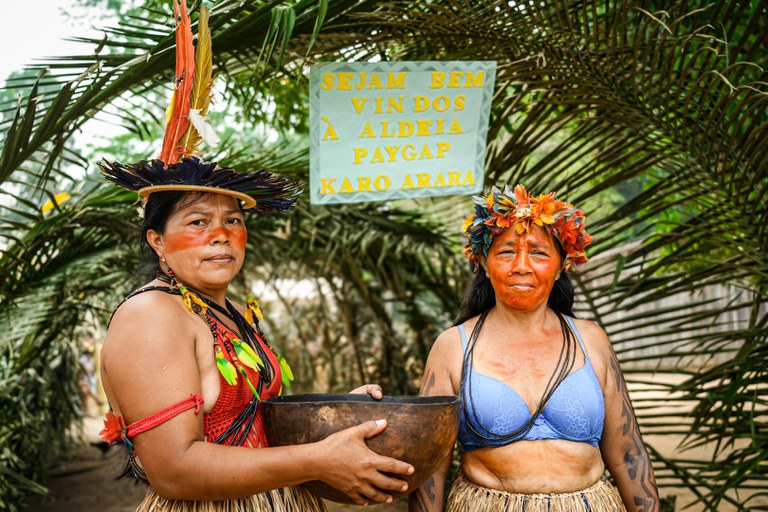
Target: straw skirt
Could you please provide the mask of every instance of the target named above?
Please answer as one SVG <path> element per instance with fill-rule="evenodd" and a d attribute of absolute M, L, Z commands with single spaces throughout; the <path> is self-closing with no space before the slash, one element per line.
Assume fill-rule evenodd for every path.
<path fill-rule="evenodd" d="M 616 490 L 604 479 L 581 491 L 562 493 L 536 494 L 517 494 L 483 487 L 471 482 L 460 473 L 451 488 L 447 502 L 447 512 L 620 512 L 627 512 Z"/>
<path fill-rule="evenodd" d="M 218 501 L 196 501 L 170 500 L 160 497 L 151 490 L 147 494 L 138 507 L 136 512 L 324 512 L 326 509 L 321 499 L 316 497 L 300 486 L 279 489 L 259 494 L 246 498 Z"/>

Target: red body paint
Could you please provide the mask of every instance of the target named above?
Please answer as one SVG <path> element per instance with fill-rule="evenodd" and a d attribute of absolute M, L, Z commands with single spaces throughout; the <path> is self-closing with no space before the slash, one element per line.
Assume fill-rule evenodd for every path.
<path fill-rule="evenodd" d="M 229 229 L 225 227 L 217 227 L 203 230 L 190 232 L 184 231 L 179 231 L 171 233 L 166 233 L 164 236 L 165 249 L 167 254 L 174 253 L 192 248 L 198 248 L 210 245 L 217 238 L 227 240 L 234 249 L 241 250 L 245 249 L 247 238 L 247 232 L 241 227 L 234 229 Z"/>

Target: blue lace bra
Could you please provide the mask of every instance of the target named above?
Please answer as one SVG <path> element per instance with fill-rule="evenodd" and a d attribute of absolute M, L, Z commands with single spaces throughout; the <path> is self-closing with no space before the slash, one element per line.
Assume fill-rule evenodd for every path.
<path fill-rule="evenodd" d="M 527 404 L 519 394 L 506 383 L 468 368 L 474 408 L 469 398 L 466 387 L 462 385 L 461 396 L 467 406 L 461 416 L 458 436 L 464 453 L 483 447 L 498 447 L 520 440 L 560 439 L 578 442 L 584 442 L 597 447 L 603 430 L 605 406 L 601 388 L 581 338 L 571 318 L 566 317 L 577 338 L 585 357 L 584 365 L 567 376 L 558 386 L 529 431 L 516 438 L 494 440 L 492 434 L 485 434 L 492 439 L 483 439 L 473 432 L 468 425 L 468 419 L 476 426 L 481 425 L 480 431 L 488 430 L 500 437 L 515 431 L 530 419 L 531 413 Z M 463 351 L 467 351 L 467 336 L 463 325 L 459 325 Z"/>

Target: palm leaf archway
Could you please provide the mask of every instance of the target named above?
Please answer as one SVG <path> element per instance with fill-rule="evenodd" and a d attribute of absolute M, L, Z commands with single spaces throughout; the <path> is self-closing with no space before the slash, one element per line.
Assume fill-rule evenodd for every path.
<path fill-rule="evenodd" d="M 622 2 L 572 1 L 536 2 L 387 2 L 340 0 L 295 3 L 222 0 L 211 7 L 213 42 L 228 101 L 244 126 L 267 123 L 287 142 L 259 149 L 260 158 L 250 157 L 246 140 L 235 137 L 221 150 L 228 163 L 244 170 L 265 165 L 306 180 L 306 120 L 306 66 L 318 60 L 496 60 L 498 71 L 488 146 L 486 183 L 524 183 L 536 192 L 554 189 L 587 211 L 595 239 L 592 265 L 579 279 L 581 314 L 601 322 L 612 339 L 632 384 L 641 425 L 651 447 L 664 495 L 684 486 L 705 510 L 766 510 L 765 402 L 768 268 L 766 149 L 768 145 L 767 6 L 757 1 Z M 24 94 L 20 103 L 6 105 L 0 168 L 3 189 L 2 224 L 2 326 L 17 326 L 3 347 L 26 346 L 44 357 L 20 357 L 18 349 L 1 364 L 3 393 L 19 388 L 21 371 L 43 374 L 37 362 L 66 350 L 69 331 L 87 315 L 110 309 L 123 289 L 133 286 L 129 228 L 131 199 L 92 182 L 75 191 L 72 168 L 87 166 L 68 141 L 92 117 L 119 116 L 138 136 L 149 137 L 161 106 L 146 105 L 170 76 L 174 49 L 167 13 L 145 12 L 109 32 L 94 54 L 57 62 L 38 78 L 21 78 L 12 85 Z M 282 272 L 306 277 L 336 305 L 323 305 L 333 321 L 322 324 L 328 352 L 346 340 L 356 376 L 383 378 L 397 390 L 408 391 L 414 377 L 391 369 L 422 349 L 392 327 L 399 322 L 418 333 L 428 309 L 434 321 L 448 321 L 466 278 L 456 255 L 457 199 L 429 202 L 300 209 L 293 217 L 254 220 L 259 261 L 250 263 L 254 273 L 267 279 Z M 0 458 L 2 495 L 36 473 L 24 460 Z M 683 436 L 687 447 L 707 446 L 712 456 L 701 460 L 684 451 L 672 456 L 654 447 L 667 436 Z M 43 216 L 36 207 L 64 187 L 73 191 L 73 199 Z M 308 325 L 295 321 L 274 327 L 306 342 L 313 341 Z M 391 342 L 374 350 L 364 342 L 371 335 Z M 98 212 L 108 212 L 116 220 L 106 227 Z M 33 186 L 47 192 L 30 202 Z M 365 364 L 371 354 L 388 364 Z M 300 307 L 282 294 L 285 307 Z M 367 335 L 360 325 L 377 326 Z"/>

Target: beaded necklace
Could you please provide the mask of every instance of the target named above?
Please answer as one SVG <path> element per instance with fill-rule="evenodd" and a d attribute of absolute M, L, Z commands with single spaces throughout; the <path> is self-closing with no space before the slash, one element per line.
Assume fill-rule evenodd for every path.
<path fill-rule="evenodd" d="M 239 378 L 244 378 L 258 402 L 264 384 L 270 384 L 275 375 L 275 370 L 270 363 L 258 338 L 260 338 L 276 357 L 282 373 L 282 386 L 289 386 L 294 377 L 287 362 L 268 342 L 259 322 L 262 316 L 256 301 L 248 293 L 246 316 L 244 317 L 227 298 L 225 308 L 204 297 L 198 292 L 179 282 L 169 267 L 168 274 L 156 269 L 156 278 L 178 290 L 187 308 L 205 320 L 213 336 L 214 351 L 218 370 L 229 385 L 236 385 Z M 235 324 L 240 336 L 228 337 L 222 327 L 224 323 L 219 315 L 223 315 Z M 258 373 L 260 377 L 256 385 L 248 378 L 245 366 Z"/>

